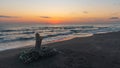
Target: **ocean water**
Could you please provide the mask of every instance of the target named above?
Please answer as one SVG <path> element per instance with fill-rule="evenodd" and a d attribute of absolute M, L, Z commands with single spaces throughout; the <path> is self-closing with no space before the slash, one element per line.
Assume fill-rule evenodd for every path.
<path fill-rule="evenodd" d="M 27 46 L 34 46 L 35 44 L 35 36 L 34 36 L 37 31 L 43 38 L 42 45 L 50 43 L 62 41 L 71 39 L 77 37 L 86 37 L 91 36 L 95 34 L 103 33 L 114 32 L 120 31 L 120 24 L 92 24 L 76 25 L 49 25 L 33 24 L 0 24 L 0 51 L 8 49 L 17 48 Z"/>

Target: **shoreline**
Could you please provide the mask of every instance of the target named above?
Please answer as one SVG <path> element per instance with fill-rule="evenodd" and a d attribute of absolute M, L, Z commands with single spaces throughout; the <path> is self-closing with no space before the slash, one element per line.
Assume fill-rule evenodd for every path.
<path fill-rule="evenodd" d="M 53 42 L 41 45 L 44 46 L 49 46 L 49 45 L 54 47 L 53 43 L 54 44 L 55 44 L 63 42 L 68 41 L 75 39 L 80 38 L 80 39 L 85 38 L 93 37 L 97 35 L 102 35 L 111 33 L 115 33 L 117 32 L 110 32 L 106 33 L 102 33 L 94 34 L 92 36 L 82 37 L 75 37 L 70 39 L 57 41 L 58 42 Z M 2 50 L 1 49 L 0 53 L 6 51 L 14 50 L 21 49 L 25 49 L 34 47 L 34 45 L 29 45 L 27 46 L 20 47 L 16 48 L 14 48 Z M 117 33 L 119 32 L 120 32 L 119 30 Z"/>
<path fill-rule="evenodd" d="M 96 35 L 102 34 L 115 33 L 113 32 L 104 32 L 106 33 L 101 33 L 93 34 L 86 36 L 74 37 L 70 38 L 66 38 L 58 40 L 53 40 L 56 42 L 49 42 L 41 45 L 44 46 L 51 44 L 62 42 L 71 40 L 75 38 L 83 38 L 90 37 Z M 11 48 L 3 50 L 0 50 L 0 52 L 8 50 L 16 49 L 25 48 L 33 47 L 35 45 L 26 45 L 28 46 L 24 46 L 15 48 Z M 118 32 L 120 32 L 119 30 Z"/>
<path fill-rule="evenodd" d="M 95 35 L 97 34 L 88 34 L 90 35 L 82 36 L 80 35 L 79 37 L 75 37 L 65 38 L 58 40 L 52 40 L 55 42 L 50 42 L 42 44 L 43 46 L 46 45 L 53 43 L 63 42 L 66 41 L 71 40 L 75 38 L 79 38 L 90 37 Z M 28 45 L 26 46 L 19 47 L 13 48 L 7 48 L 9 49 L 0 50 L 0 52 L 3 51 L 14 49 L 17 49 L 27 47 L 33 47 L 35 45 Z M 102 34 L 111 33 L 113 32 L 107 32 L 103 33 L 96 33 L 98 34 Z"/>
<path fill-rule="evenodd" d="M 18 58 L 19 53 L 24 50 L 28 48 L 31 48 L 31 45 L 30 47 L 28 46 L 20 48 L 11 49 L 3 51 L 0 51 L 0 68 L 34 68 L 38 67 L 45 68 L 119 68 L 120 66 L 120 48 L 120 41 L 119 43 L 120 37 L 120 31 L 118 32 L 113 32 L 102 34 L 96 34 L 92 36 L 88 37 L 72 38 L 74 39 L 58 42 L 52 43 L 44 45 L 44 46 L 48 46 L 53 47 L 62 52 L 63 53 L 56 56 L 45 59 L 39 60 L 36 62 L 29 64 L 31 65 L 26 65 L 19 61 Z"/>

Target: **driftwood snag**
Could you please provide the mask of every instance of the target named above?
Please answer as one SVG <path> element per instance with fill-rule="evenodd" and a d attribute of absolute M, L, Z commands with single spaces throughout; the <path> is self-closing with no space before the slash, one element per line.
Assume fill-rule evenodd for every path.
<path fill-rule="evenodd" d="M 40 33 L 36 33 L 35 36 L 36 40 L 35 47 L 33 48 L 28 49 L 21 52 L 19 56 L 19 59 L 24 63 L 30 63 L 39 59 L 40 59 L 53 56 L 57 54 L 58 54 L 58 52 L 55 48 L 49 47 L 41 47 L 42 39 L 42 37 L 38 34 Z"/>
<path fill-rule="evenodd" d="M 40 50 L 41 48 L 42 37 L 38 34 L 40 33 L 36 33 L 35 35 L 36 39 L 35 48 L 36 50 Z"/>

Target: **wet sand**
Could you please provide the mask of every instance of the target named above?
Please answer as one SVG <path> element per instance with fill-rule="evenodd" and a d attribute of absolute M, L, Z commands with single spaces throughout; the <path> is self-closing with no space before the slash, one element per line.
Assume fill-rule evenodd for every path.
<path fill-rule="evenodd" d="M 89 37 L 79 38 L 73 38 L 75 39 L 60 42 L 48 44 L 44 46 L 48 46 L 53 47 L 60 51 L 60 54 L 57 55 L 49 58 L 41 59 L 35 62 L 28 64 L 24 64 L 19 60 L 18 59 L 19 53 L 24 50 L 32 47 L 26 47 L 14 49 L 7 50 L 5 51 L 1 51 L 0 54 L 0 68 L 120 68 L 120 32 L 112 32 L 114 33 L 101 34 L 97 34 L 93 36 Z M 21 44 L 22 46 L 22 43 Z"/>

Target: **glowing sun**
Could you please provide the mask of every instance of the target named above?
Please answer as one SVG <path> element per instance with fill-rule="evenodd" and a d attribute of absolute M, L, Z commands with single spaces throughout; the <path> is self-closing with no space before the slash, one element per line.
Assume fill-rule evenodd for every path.
<path fill-rule="evenodd" d="M 57 19 L 53 19 L 49 21 L 51 24 L 59 24 L 60 22 L 61 21 Z"/>

